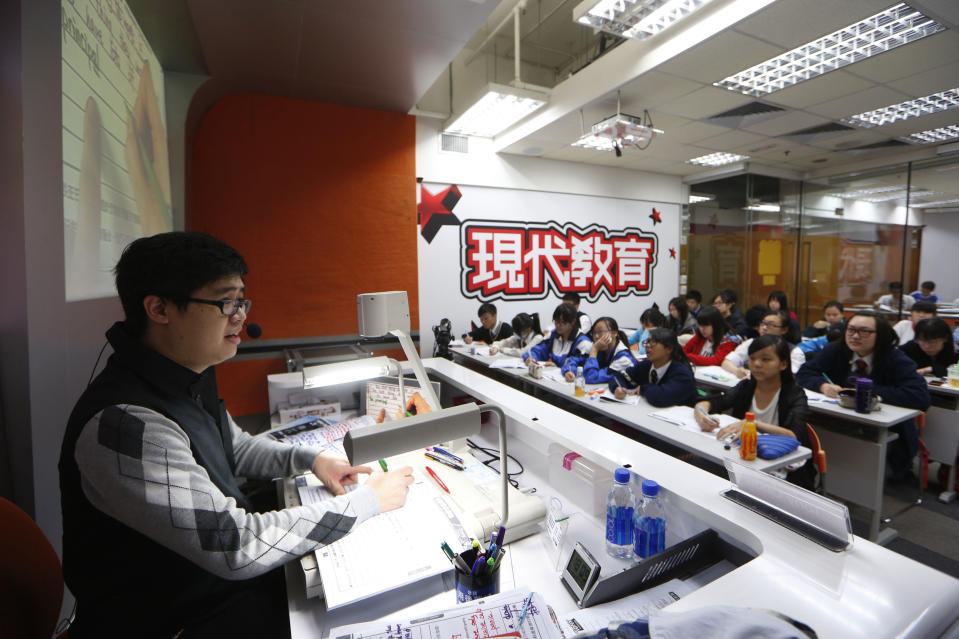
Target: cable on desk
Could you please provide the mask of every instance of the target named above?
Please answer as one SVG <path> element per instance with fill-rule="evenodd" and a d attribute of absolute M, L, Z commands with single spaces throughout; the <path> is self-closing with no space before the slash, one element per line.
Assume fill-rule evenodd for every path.
<path fill-rule="evenodd" d="M 501 460 L 500 449 L 491 448 L 480 446 L 469 439 L 466 439 L 467 444 L 470 448 L 480 451 L 490 458 L 481 462 L 499 475 L 499 469 L 492 466 L 493 463 Z M 515 464 L 519 466 L 520 470 L 512 473 L 508 472 L 508 461 L 507 464 L 507 475 L 509 483 L 514 487 L 518 489 L 518 480 L 514 479 L 514 476 L 520 476 L 525 470 L 521 462 L 512 455 L 507 453 L 508 460 L 512 460 Z"/>

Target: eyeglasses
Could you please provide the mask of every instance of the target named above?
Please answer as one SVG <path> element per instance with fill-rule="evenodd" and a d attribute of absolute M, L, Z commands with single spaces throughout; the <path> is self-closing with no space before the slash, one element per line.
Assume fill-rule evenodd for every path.
<path fill-rule="evenodd" d="M 874 329 L 855 327 L 851 326 L 847 326 L 846 330 L 847 334 L 854 336 L 860 336 L 867 337 L 878 332 Z"/>
<path fill-rule="evenodd" d="M 761 322 L 760 326 L 761 326 L 768 329 L 768 328 L 772 328 L 781 329 L 782 325 L 774 323 L 763 321 L 765 322 Z"/>
<path fill-rule="evenodd" d="M 228 317 L 232 317 L 242 310 L 245 316 L 248 314 L 252 304 L 252 300 L 240 298 L 238 299 L 231 299 L 211 300 L 195 298 L 187 298 L 186 301 L 211 305 L 219 308 L 222 314 Z"/>
<path fill-rule="evenodd" d="M 643 342 L 643 344 L 644 348 L 648 349 L 650 346 L 657 345 L 660 343 L 655 341 L 649 340 L 647 338 L 647 340 Z"/>

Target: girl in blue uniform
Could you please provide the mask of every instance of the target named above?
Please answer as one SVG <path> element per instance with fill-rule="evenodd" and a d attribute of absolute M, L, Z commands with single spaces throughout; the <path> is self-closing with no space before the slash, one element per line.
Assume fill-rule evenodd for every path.
<path fill-rule="evenodd" d="M 576 368 L 584 364 L 592 346 L 592 342 L 584 333 L 580 332 L 576 309 L 572 304 L 563 303 L 556 308 L 553 314 L 554 329 L 549 336 L 523 356 L 524 361 L 529 365 L 537 362 L 545 364 L 558 366 L 570 381 L 575 377 Z"/>
<path fill-rule="evenodd" d="M 615 320 L 610 317 L 601 317 L 593 323 L 591 331 L 592 347 L 583 366 L 585 382 L 590 383 L 608 383 L 614 371 L 621 371 L 636 364 L 635 360 L 631 354 L 625 334 L 620 330 Z"/>

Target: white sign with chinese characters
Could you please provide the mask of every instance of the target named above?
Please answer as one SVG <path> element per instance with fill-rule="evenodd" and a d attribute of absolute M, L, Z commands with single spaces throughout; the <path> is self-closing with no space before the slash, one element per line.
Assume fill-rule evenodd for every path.
<path fill-rule="evenodd" d="M 490 302 L 496 306 L 499 320 L 508 323 L 518 312 L 539 313 L 543 329 L 552 326 L 551 316 L 565 291 L 576 291 L 582 298 L 580 309 L 594 320 L 602 316 L 614 317 L 621 327 L 637 328 L 640 314 L 655 302 L 665 314 L 670 299 L 679 294 L 679 263 L 680 205 L 668 203 L 512 189 L 425 183 L 419 185 L 418 255 L 420 339 L 422 355 L 433 354 L 433 329 L 443 317 L 451 320 L 454 339 L 480 323 L 476 314 L 481 303 Z"/>

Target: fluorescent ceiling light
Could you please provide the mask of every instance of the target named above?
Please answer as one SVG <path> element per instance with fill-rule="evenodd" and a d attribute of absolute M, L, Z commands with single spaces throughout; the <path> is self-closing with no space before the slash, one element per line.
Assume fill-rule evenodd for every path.
<path fill-rule="evenodd" d="M 576 22 L 627 38 L 647 39 L 663 31 L 710 2 L 712 0 L 586 0 L 575 7 L 573 11 L 573 18 Z"/>
<path fill-rule="evenodd" d="M 893 186 L 887 186 L 855 190 L 851 191 L 835 193 L 829 194 L 833 197 L 837 197 L 845 199 L 856 199 L 865 196 L 896 191 L 904 191 L 907 187 L 904 185 L 895 185 Z"/>
<path fill-rule="evenodd" d="M 746 210 L 761 212 L 780 212 L 780 205 L 776 204 L 754 204 L 745 207 L 745 211 Z"/>
<path fill-rule="evenodd" d="M 922 131 L 900 138 L 901 140 L 916 144 L 922 144 L 947 141 L 959 138 L 959 125 L 948 126 Z"/>
<path fill-rule="evenodd" d="M 740 161 L 749 159 L 749 156 L 740 155 L 731 153 L 719 152 L 714 153 L 687 160 L 686 163 L 695 164 L 695 165 L 716 167 Z"/>
<path fill-rule="evenodd" d="M 571 146 L 594 150 L 609 151 L 613 151 L 614 147 L 613 140 L 608 138 L 601 137 L 590 134 L 586 134 L 571 144 Z"/>
<path fill-rule="evenodd" d="M 759 96 L 777 91 L 944 30 L 944 26 L 904 3 L 900 3 L 888 9 L 780 55 L 767 60 L 713 84 L 753 96 Z"/>
<path fill-rule="evenodd" d="M 545 105 L 549 96 L 544 92 L 499 84 L 489 83 L 482 97 L 461 115 L 450 119 L 443 128 L 443 132 L 484 137 L 493 137 Z"/>
<path fill-rule="evenodd" d="M 841 122 L 866 128 L 870 128 L 954 108 L 959 106 L 959 87 L 948 90 L 851 116 L 840 119 Z"/>
<path fill-rule="evenodd" d="M 925 208 L 936 207 L 959 203 L 959 198 L 955 199 L 950 199 L 931 202 L 921 203 L 913 205 L 914 208 Z"/>
<path fill-rule="evenodd" d="M 713 200 L 715 196 L 705 196 L 690 194 L 689 199 L 689 204 L 695 204 Z"/>
<path fill-rule="evenodd" d="M 895 192 L 876 196 L 856 198 L 860 201 L 872 203 L 878 203 L 897 200 L 905 200 L 907 195 L 907 189 L 902 189 Z M 914 188 L 911 192 L 910 199 L 932 196 L 940 194 L 930 190 Z"/>

